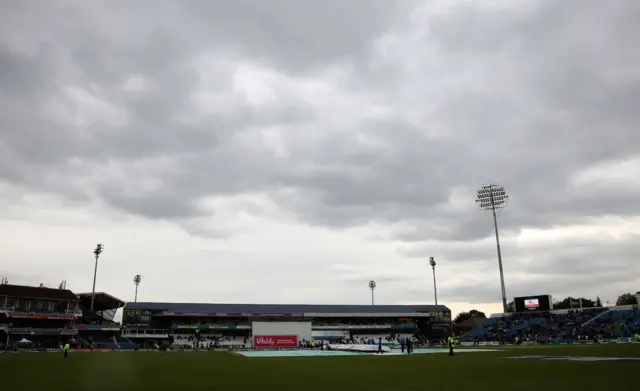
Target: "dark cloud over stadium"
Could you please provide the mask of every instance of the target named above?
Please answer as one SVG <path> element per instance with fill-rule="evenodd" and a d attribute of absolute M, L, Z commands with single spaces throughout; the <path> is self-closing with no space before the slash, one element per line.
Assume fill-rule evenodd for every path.
<path fill-rule="evenodd" d="M 479 185 L 495 181 L 505 186 L 512 200 L 500 214 L 508 295 L 539 293 L 592 297 L 599 293 L 605 301 L 638 287 L 637 238 L 640 231 L 640 142 L 638 101 L 640 97 L 638 3 L 632 0 L 609 3 L 594 0 L 575 5 L 561 2 L 449 1 L 209 2 L 61 2 L 9 1 L 0 5 L 0 191 L 1 272 L 23 283 L 70 281 L 72 290 L 89 290 L 92 269 L 90 252 L 97 241 L 107 244 L 98 283 L 123 299 L 131 295 L 130 278 L 142 273 L 141 293 L 146 301 L 307 302 L 356 303 L 368 301 L 367 280 L 377 278 L 379 303 L 417 303 L 432 300 L 428 255 L 437 257 L 442 302 L 499 304 L 500 292 L 490 216 L 477 209 L 473 201 Z"/>

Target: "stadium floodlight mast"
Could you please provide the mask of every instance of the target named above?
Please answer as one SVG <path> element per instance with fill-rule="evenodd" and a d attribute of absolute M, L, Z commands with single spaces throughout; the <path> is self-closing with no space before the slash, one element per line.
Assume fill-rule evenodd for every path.
<path fill-rule="evenodd" d="M 137 304 L 138 288 L 138 287 L 141 281 L 141 274 L 140 276 L 139 274 L 134 276 L 135 291 L 135 295 L 134 302 L 136 302 Z"/>
<path fill-rule="evenodd" d="M 93 252 L 95 259 L 94 275 L 93 280 L 93 284 L 90 309 L 93 311 L 94 309 L 95 293 L 95 289 L 97 272 L 98 260 L 100 255 L 104 250 L 104 245 L 102 244 L 97 244 L 97 245 Z"/>
<path fill-rule="evenodd" d="M 375 281 L 371 280 L 372 281 L 369 281 L 368 285 L 371 291 L 371 301 L 372 307 L 374 304 L 374 290 L 376 289 L 376 285 L 377 286 Z"/>
<path fill-rule="evenodd" d="M 431 265 L 433 273 L 434 296 L 435 300 L 435 305 L 438 305 L 437 293 L 436 280 L 435 268 L 436 264 L 434 257 L 430 257 L 429 260 L 429 264 Z"/>
<path fill-rule="evenodd" d="M 477 197 L 476 202 L 481 209 L 492 211 L 497 249 L 498 260 L 501 284 L 503 308 L 504 313 L 508 312 L 502 260 L 497 221 L 496 210 L 503 208 L 506 204 L 508 197 L 504 188 L 504 187 L 494 184 L 489 184 L 481 187 L 477 192 Z"/>

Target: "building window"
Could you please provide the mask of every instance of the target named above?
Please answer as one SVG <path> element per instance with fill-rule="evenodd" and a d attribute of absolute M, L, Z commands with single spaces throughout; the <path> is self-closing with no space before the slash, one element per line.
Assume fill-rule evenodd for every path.
<path fill-rule="evenodd" d="M 43 302 L 41 301 L 37 301 L 36 309 L 39 311 L 42 311 L 43 307 Z"/>

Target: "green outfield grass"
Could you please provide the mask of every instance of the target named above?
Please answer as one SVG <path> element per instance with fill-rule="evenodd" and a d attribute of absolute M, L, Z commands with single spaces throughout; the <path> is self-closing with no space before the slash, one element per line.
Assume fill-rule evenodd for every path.
<path fill-rule="evenodd" d="M 448 390 L 547 391 L 551 390 L 574 391 L 640 390 L 638 378 L 640 363 L 548 361 L 504 359 L 500 356 L 540 355 L 606 357 L 640 357 L 640 344 L 600 345 L 508 348 L 503 351 L 458 354 L 453 357 L 443 354 L 377 357 L 372 356 L 313 357 L 291 358 L 248 358 L 225 352 L 145 352 L 71 353 L 68 359 L 63 359 L 62 353 L 38 353 L 0 354 L 0 369 L 2 390 L 39 391 L 62 391 L 125 390 L 148 391 L 175 390 L 318 390 L 327 391 L 350 390 L 380 391 L 401 390 Z"/>

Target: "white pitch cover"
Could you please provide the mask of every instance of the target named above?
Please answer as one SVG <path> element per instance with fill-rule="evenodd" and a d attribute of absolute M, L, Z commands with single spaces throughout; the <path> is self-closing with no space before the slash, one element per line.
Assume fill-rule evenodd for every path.
<path fill-rule="evenodd" d="M 348 351 L 368 353 L 376 353 L 378 350 L 378 344 L 371 344 L 367 345 L 361 344 L 330 344 L 330 349 L 338 351 Z M 391 352 L 391 348 L 383 344 L 382 351 L 387 353 Z"/>

